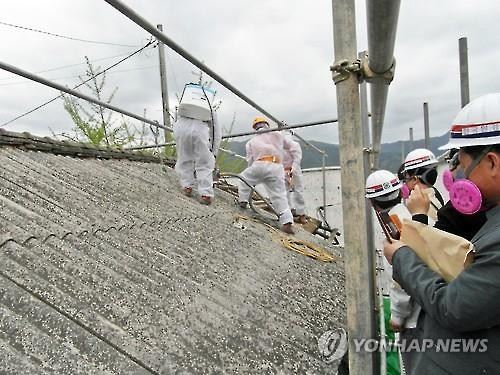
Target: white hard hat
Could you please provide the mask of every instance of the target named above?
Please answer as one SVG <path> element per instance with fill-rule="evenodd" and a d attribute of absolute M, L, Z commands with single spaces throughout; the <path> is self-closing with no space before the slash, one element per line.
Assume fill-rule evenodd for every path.
<path fill-rule="evenodd" d="M 385 170 L 379 170 L 372 173 L 368 176 L 366 181 L 365 188 L 366 198 L 371 198 L 380 197 L 394 192 L 398 192 L 402 185 L 402 182 L 398 178 L 398 177 L 389 171 Z M 393 198 L 391 194 L 391 199 Z"/>
<path fill-rule="evenodd" d="M 500 144 L 500 93 L 492 93 L 480 97 L 474 100 L 462 108 L 451 125 L 449 142 L 438 149 L 443 150 L 471 146 L 489 145 Z"/>
<path fill-rule="evenodd" d="M 435 156 L 430 150 L 424 148 L 420 148 L 412 151 L 406 156 L 404 163 L 404 171 L 408 171 L 426 166 L 430 166 L 437 165 L 438 161 Z"/>

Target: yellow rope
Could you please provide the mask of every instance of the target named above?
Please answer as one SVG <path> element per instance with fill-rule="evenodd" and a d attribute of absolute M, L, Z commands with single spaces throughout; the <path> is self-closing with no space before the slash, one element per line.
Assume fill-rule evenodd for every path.
<path fill-rule="evenodd" d="M 309 257 L 323 262 L 332 262 L 336 260 L 334 256 L 321 247 L 309 242 L 301 240 L 288 238 L 279 236 L 275 240 L 277 241 L 287 248 L 298 253 Z"/>
<path fill-rule="evenodd" d="M 337 260 L 337 258 L 331 254 L 324 248 L 309 242 L 293 238 L 280 231 L 268 224 L 257 219 L 240 215 L 236 215 L 235 220 L 241 219 L 256 222 L 262 224 L 267 227 L 268 230 L 271 234 L 271 239 L 286 248 L 311 258 L 324 262 L 332 262 Z"/>

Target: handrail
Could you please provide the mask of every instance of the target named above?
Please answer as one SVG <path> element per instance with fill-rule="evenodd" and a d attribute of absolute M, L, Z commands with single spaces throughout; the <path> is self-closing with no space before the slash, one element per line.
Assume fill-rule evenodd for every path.
<path fill-rule="evenodd" d="M 37 82 L 55 89 L 77 97 L 114 111 L 136 119 L 138 120 L 168 131 L 173 131 L 173 129 L 159 124 L 157 121 L 150 120 L 148 119 L 104 102 L 98 100 L 91 97 L 68 88 L 64 86 L 53 82 L 29 72 L 0 61 L 0 68 L 12 73 Z"/>

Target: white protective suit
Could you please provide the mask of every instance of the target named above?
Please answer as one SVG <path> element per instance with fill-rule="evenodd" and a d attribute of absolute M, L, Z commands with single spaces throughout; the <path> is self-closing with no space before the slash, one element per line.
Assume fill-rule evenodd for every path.
<path fill-rule="evenodd" d="M 279 215 L 279 222 L 281 225 L 294 222 L 288 203 L 285 186 L 284 171 L 282 163 L 283 157 L 283 149 L 288 150 L 291 146 L 290 142 L 279 132 L 267 132 L 269 133 L 257 134 L 246 144 L 246 155 L 248 166 L 240 175 L 251 185 L 254 186 L 261 183 L 265 186 L 270 198 L 273 208 Z M 240 181 L 239 186 L 239 202 L 248 202 L 251 189 L 246 184 Z M 273 156 L 276 158 L 276 162 L 268 161 L 262 161 L 258 159 Z"/>
<path fill-rule="evenodd" d="M 285 174 L 285 183 L 288 201 L 290 208 L 295 210 L 296 215 L 304 215 L 305 213 L 304 187 L 301 167 L 302 151 L 300 144 L 294 140 L 292 134 L 286 133 L 285 138 L 290 144 L 290 148 L 284 151 L 283 166 L 285 169 L 285 173 L 291 172 L 291 181 Z"/>
<path fill-rule="evenodd" d="M 214 127 L 208 122 L 204 122 L 200 120 L 179 116 L 174 125 L 174 138 L 176 142 L 177 160 L 175 169 L 179 176 L 182 188 L 193 187 L 197 181 L 197 189 L 200 196 L 214 197 L 212 174 L 215 166 L 215 159 L 221 140 L 221 129 L 214 115 Z"/>

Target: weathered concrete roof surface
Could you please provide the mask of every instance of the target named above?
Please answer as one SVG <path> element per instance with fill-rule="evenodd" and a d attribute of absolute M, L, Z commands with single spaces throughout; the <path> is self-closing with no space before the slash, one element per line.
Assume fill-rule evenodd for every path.
<path fill-rule="evenodd" d="M 334 374 L 336 365 L 323 362 L 316 339 L 331 328 L 345 323 L 343 262 L 323 263 L 288 250 L 273 241 L 264 225 L 244 220 L 245 230 L 234 224 L 238 211 L 227 193 L 217 192 L 216 204 L 208 207 L 179 194 L 177 180 L 172 170 L 162 171 L 158 164 L 119 160 L 82 159 L 0 145 L 0 374 L 202 374 L 219 373 Z M 311 235 L 301 232 L 299 236 L 318 243 Z"/>

